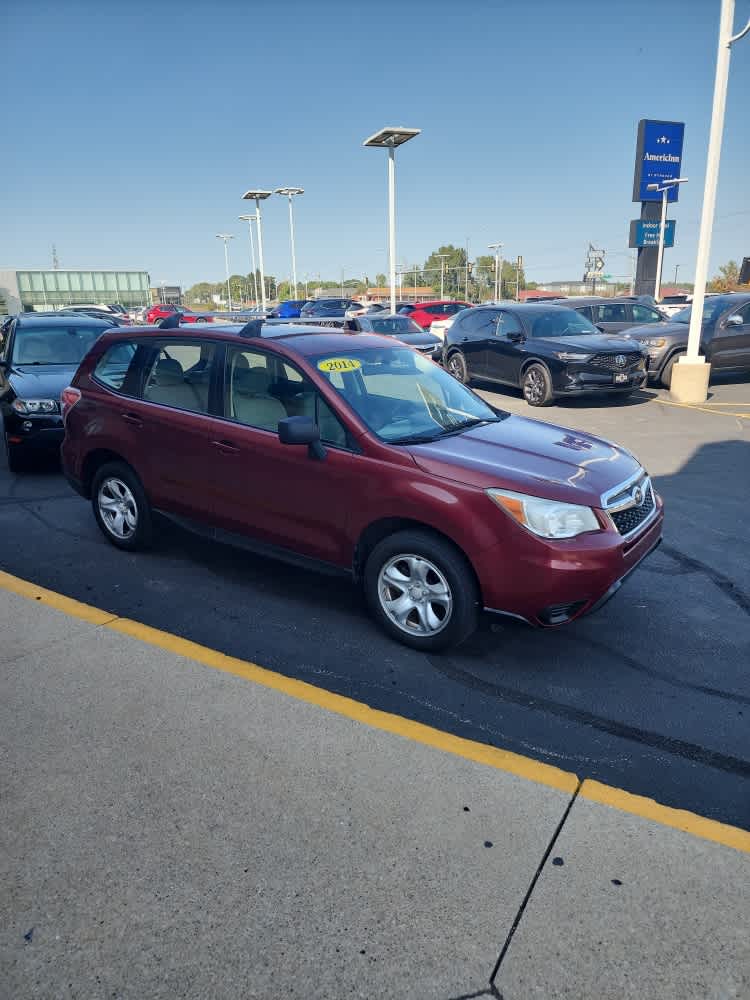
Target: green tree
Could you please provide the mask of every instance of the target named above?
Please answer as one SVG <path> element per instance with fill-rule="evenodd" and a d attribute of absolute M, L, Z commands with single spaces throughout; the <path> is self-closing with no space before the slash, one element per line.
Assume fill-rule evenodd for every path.
<path fill-rule="evenodd" d="M 376 287 L 384 287 L 388 284 L 388 280 L 385 274 L 380 273 L 376 275 Z"/>
<path fill-rule="evenodd" d="M 710 281 L 706 289 L 715 292 L 727 292 L 735 290 L 740 287 L 747 287 L 739 285 L 739 266 L 736 261 L 730 260 L 725 264 L 719 266 L 719 274 Z"/>
<path fill-rule="evenodd" d="M 466 267 L 466 250 L 449 244 L 441 246 L 430 254 L 425 263 L 423 270 L 423 278 L 425 283 L 431 286 L 439 292 L 441 287 L 441 273 L 443 277 L 443 295 L 447 298 L 458 298 L 464 295 Z"/>

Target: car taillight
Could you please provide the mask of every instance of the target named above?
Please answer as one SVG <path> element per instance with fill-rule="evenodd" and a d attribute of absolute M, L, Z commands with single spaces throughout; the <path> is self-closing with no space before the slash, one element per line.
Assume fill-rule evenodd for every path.
<path fill-rule="evenodd" d="M 81 392 L 76 388 L 69 386 L 61 392 L 61 404 L 63 423 L 73 406 L 81 399 Z"/>

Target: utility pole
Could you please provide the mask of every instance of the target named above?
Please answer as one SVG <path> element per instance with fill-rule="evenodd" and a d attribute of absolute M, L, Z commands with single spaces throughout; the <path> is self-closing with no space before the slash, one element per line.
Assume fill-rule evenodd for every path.
<path fill-rule="evenodd" d="M 467 236 L 466 241 L 466 247 L 465 270 L 465 298 L 468 303 L 469 299 L 469 239 Z"/>
<path fill-rule="evenodd" d="M 675 264 L 674 281 L 675 286 L 677 285 L 678 275 L 678 270 L 680 266 L 679 262 L 678 264 Z"/>
<path fill-rule="evenodd" d="M 488 245 L 488 249 L 495 251 L 495 281 L 494 300 L 499 301 L 502 296 L 502 281 L 501 277 L 502 261 L 502 257 L 501 253 L 503 246 L 502 242 Z"/>
<path fill-rule="evenodd" d="M 519 301 L 520 283 L 520 274 L 523 267 L 523 259 L 520 255 L 517 257 L 516 268 L 516 293 L 515 297 L 516 301 Z"/>
<path fill-rule="evenodd" d="M 445 267 L 444 260 L 450 256 L 449 254 L 437 254 L 436 256 L 440 258 L 441 262 L 441 285 L 440 296 L 441 300 L 444 299 L 444 273 Z"/>

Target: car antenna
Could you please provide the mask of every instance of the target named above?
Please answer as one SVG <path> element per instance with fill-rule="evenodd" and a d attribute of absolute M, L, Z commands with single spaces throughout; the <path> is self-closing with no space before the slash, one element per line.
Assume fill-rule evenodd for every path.
<path fill-rule="evenodd" d="M 159 329 L 174 329 L 180 327 L 180 317 L 179 313 L 175 313 L 160 320 L 157 325 Z"/>
<path fill-rule="evenodd" d="M 259 319 L 254 319 L 245 324 L 238 333 L 239 336 L 246 337 L 261 337 L 264 321 Z"/>

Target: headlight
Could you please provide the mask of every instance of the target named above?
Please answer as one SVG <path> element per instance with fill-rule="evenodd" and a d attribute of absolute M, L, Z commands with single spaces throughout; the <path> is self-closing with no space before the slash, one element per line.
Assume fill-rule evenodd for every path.
<path fill-rule="evenodd" d="M 58 405 L 56 400 L 52 399 L 15 399 L 11 405 L 16 412 L 26 415 L 33 414 L 50 414 L 58 412 Z"/>
<path fill-rule="evenodd" d="M 582 353 L 562 351 L 553 352 L 554 356 L 563 361 L 587 361 L 591 355 L 587 353 Z"/>
<path fill-rule="evenodd" d="M 540 537 L 556 539 L 570 538 L 586 532 L 602 530 L 593 511 L 590 507 L 549 500 L 510 491 L 491 489 L 486 491 L 490 498 L 520 524 Z"/>
<path fill-rule="evenodd" d="M 666 339 L 662 337 L 663 338 L 649 338 L 640 340 L 640 343 L 644 346 L 658 348 L 664 347 L 666 343 Z"/>

